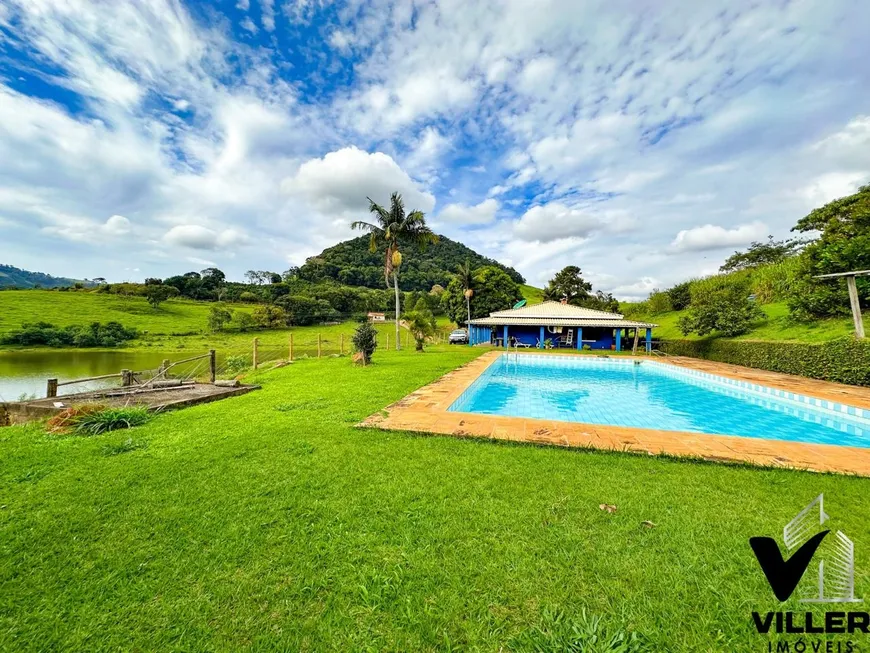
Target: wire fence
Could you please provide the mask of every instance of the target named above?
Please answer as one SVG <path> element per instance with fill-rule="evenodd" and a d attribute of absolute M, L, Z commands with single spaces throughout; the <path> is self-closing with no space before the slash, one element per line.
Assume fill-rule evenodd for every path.
<path fill-rule="evenodd" d="M 215 380 L 233 379 L 251 370 L 273 366 L 277 363 L 299 360 L 346 356 L 354 353 L 350 333 L 289 334 L 285 344 L 263 343 L 255 336 L 248 345 L 217 351 L 209 350 L 190 355 L 181 360 L 164 359 L 156 368 L 141 370 L 121 370 L 115 373 L 81 379 L 68 380 L 48 379 L 46 393 L 47 398 L 86 392 L 122 389 L 130 393 L 149 391 L 157 387 L 195 382 L 209 383 Z M 390 350 L 396 347 L 396 334 L 391 330 L 381 329 L 375 337 L 379 349 Z M 449 327 L 440 327 L 427 340 L 427 345 L 448 343 Z M 413 334 L 403 325 L 399 332 L 400 344 L 404 350 L 416 346 Z"/>

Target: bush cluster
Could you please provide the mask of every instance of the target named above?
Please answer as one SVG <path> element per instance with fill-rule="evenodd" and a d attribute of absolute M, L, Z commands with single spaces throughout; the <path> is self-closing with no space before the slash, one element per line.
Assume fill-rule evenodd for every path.
<path fill-rule="evenodd" d="M 28 323 L 22 324 L 21 329 L 11 332 L 0 340 L 0 344 L 26 346 L 43 345 L 51 347 L 114 347 L 139 336 L 135 329 L 125 327 L 119 323 L 113 321 L 105 324 L 95 322 L 85 326 L 74 326 L 59 327 L 47 322 Z"/>
<path fill-rule="evenodd" d="M 661 341 L 660 348 L 664 353 L 706 359 L 760 369 L 861 386 L 870 386 L 870 340 L 860 340 L 848 337 L 820 344 L 713 339 L 697 341 L 689 340 Z"/>

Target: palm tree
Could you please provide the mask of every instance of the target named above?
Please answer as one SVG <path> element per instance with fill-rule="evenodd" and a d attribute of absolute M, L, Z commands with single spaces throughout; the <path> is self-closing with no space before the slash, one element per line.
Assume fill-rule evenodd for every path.
<path fill-rule="evenodd" d="M 389 289 L 391 276 L 395 292 L 396 350 L 400 349 L 399 325 L 400 313 L 400 298 L 398 280 L 399 270 L 403 257 L 399 249 L 399 242 L 410 243 L 421 247 L 438 241 L 437 235 L 427 226 L 423 212 L 416 210 L 406 214 L 401 195 L 395 192 L 391 194 L 389 211 L 369 198 L 369 212 L 375 215 L 375 223 L 356 221 L 352 223 L 351 228 L 368 232 L 370 236 L 370 250 L 375 253 L 382 242 L 386 244 L 384 271 L 386 285 Z"/>
<path fill-rule="evenodd" d="M 473 271 L 470 264 L 470 260 L 466 258 L 466 262 L 457 266 L 456 276 L 460 284 L 464 290 L 464 296 L 466 300 L 467 310 L 467 321 L 466 326 L 468 329 L 471 318 L 470 305 L 470 300 L 474 293 L 472 288 L 473 280 Z"/>

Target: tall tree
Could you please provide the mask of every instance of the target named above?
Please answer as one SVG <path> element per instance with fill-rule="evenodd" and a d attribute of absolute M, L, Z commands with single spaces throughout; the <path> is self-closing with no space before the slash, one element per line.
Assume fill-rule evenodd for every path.
<path fill-rule="evenodd" d="M 795 281 L 790 290 L 788 302 L 792 316 L 801 319 L 849 314 L 849 299 L 845 284 L 840 278 L 822 280 L 814 278 L 818 275 L 870 269 L 870 185 L 864 185 L 856 193 L 833 201 L 815 210 L 800 220 L 792 230 L 803 233 L 812 232 L 821 232 L 820 237 L 805 247 L 799 256 Z M 857 292 L 865 301 L 870 300 L 870 277 L 865 276 L 856 278 Z"/>
<path fill-rule="evenodd" d="M 474 293 L 473 286 L 473 271 L 470 263 L 470 259 L 466 259 L 464 263 L 457 266 L 456 277 L 464 291 L 464 296 L 466 301 L 467 317 L 466 327 L 471 319 L 471 313 L 470 300 Z"/>
<path fill-rule="evenodd" d="M 506 273 L 501 269 L 491 266 L 485 266 L 474 271 L 473 286 L 475 290 L 475 302 L 471 312 L 472 319 L 486 316 L 493 312 L 508 309 L 522 298 L 520 286 Z M 467 307 L 464 297 L 463 287 L 460 283 L 458 277 L 454 276 L 451 280 L 441 298 L 441 305 L 445 312 L 452 321 L 458 325 L 467 320 Z"/>
<path fill-rule="evenodd" d="M 544 298 L 550 300 L 556 300 L 567 299 L 569 304 L 579 305 L 590 296 L 592 284 L 583 279 L 581 269 L 577 266 L 571 265 L 564 268 L 551 279 L 544 291 Z"/>
<path fill-rule="evenodd" d="M 382 243 L 386 244 L 384 264 L 384 277 L 387 288 L 391 277 L 395 294 L 396 350 L 400 349 L 399 325 L 400 313 L 400 294 L 398 282 L 399 271 L 402 263 L 402 255 L 399 249 L 399 243 L 409 243 L 422 248 L 428 244 L 437 242 L 438 238 L 427 225 L 424 213 L 416 209 L 406 214 L 402 198 L 399 193 L 394 192 L 391 196 L 389 209 L 382 207 L 369 198 L 369 212 L 375 216 L 375 222 L 356 221 L 351 224 L 352 229 L 358 229 L 370 233 L 370 251 L 375 252 Z"/>
<path fill-rule="evenodd" d="M 731 272 L 773 263 L 778 263 L 786 259 L 797 255 L 800 251 L 809 241 L 805 239 L 794 238 L 786 240 L 775 241 L 771 234 L 767 242 L 753 241 L 745 252 L 736 252 L 728 258 L 720 268 L 720 272 Z"/>

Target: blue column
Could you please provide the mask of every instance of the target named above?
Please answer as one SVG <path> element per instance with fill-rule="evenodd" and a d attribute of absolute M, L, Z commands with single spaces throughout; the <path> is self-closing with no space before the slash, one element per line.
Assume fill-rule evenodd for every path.
<path fill-rule="evenodd" d="M 578 350 L 582 350 L 583 345 L 582 340 L 582 327 L 578 327 L 577 330 L 577 341 L 576 345 Z"/>
<path fill-rule="evenodd" d="M 544 347 L 545 334 L 545 330 L 544 326 L 541 326 L 540 328 L 539 343 L 538 348 L 543 349 Z"/>
<path fill-rule="evenodd" d="M 509 349 L 509 330 L 508 325 L 504 325 L 503 332 L 503 336 L 505 349 Z"/>
<path fill-rule="evenodd" d="M 621 334 L 622 330 L 617 328 L 616 333 L 616 351 L 619 352 L 621 351 Z"/>
<path fill-rule="evenodd" d="M 647 328 L 646 331 L 646 352 L 651 352 L 651 328 Z"/>

